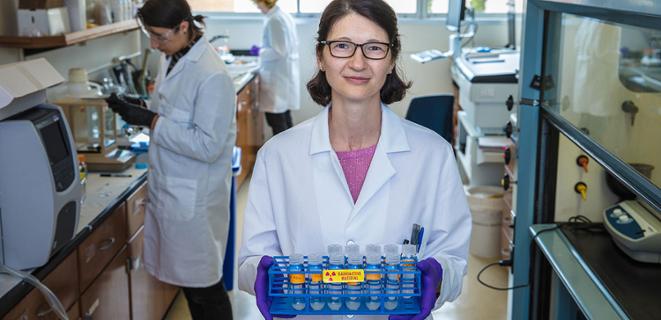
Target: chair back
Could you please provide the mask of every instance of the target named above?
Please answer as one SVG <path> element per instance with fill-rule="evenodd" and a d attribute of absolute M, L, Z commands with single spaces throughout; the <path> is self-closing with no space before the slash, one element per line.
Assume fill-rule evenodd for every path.
<path fill-rule="evenodd" d="M 453 110 L 454 97 L 450 94 L 436 94 L 432 95 L 416 97 L 412 99 L 405 118 L 413 122 L 428 128 L 436 132 L 450 143 L 452 142 Z"/>

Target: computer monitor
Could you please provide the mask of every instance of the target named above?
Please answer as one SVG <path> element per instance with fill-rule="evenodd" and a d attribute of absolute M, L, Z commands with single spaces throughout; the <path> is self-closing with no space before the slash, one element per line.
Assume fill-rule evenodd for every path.
<path fill-rule="evenodd" d="M 465 6 L 465 0 L 449 0 L 448 11 L 447 17 L 446 24 L 447 29 L 454 32 L 459 31 L 461 26 L 461 22 L 464 18 Z"/>

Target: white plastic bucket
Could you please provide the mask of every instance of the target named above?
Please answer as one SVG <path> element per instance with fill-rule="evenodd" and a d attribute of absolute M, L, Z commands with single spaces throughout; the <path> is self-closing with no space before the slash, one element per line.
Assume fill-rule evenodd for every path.
<path fill-rule="evenodd" d="M 501 213 L 504 205 L 503 200 L 503 192 L 502 188 L 489 186 L 474 186 L 466 189 L 466 192 L 472 217 L 472 227 L 470 247 L 470 253 L 475 256 L 485 258 L 491 258 L 500 256 L 500 243 Z"/>

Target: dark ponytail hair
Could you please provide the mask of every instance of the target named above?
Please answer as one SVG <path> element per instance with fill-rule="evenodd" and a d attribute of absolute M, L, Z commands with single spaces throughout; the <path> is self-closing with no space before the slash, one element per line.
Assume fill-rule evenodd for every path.
<path fill-rule="evenodd" d="M 136 18 L 141 20 L 144 25 L 152 27 L 173 28 L 177 27 L 182 21 L 188 21 L 189 25 L 188 29 L 189 37 L 193 37 L 194 35 L 203 33 L 203 28 L 197 26 L 196 22 L 202 26 L 205 25 L 204 21 L 205 17 L 201 15 L 193 16 L 189 5 L 186 0 L 147 0 L 137 13 Z"/>
<path fill-rule="evenodd" d="M 333 0 L 326 8 L 322 14 L 319 25 L 317 38 L 316 53 L 319 60 L 322 56 L 324 45 L 318 41 L 328 40 L 327 37 L 333 25 L 343 17 L 351 13 L 356 13 L 366 18 L 375 23 L 386 31 L 391 45 L 390 51 L 392 61 L 396 61 L 401 50 L 401 44 L 398 31 L 396 13 L 387 3 L 382 0 Z M 398 66 L 395 64 L 392 72 L 386 76 L 386 80 L 380 92 L 380 98 L 383 103 L 388 104 L 402 100 L 406 93 L 406 90 L 411 87 L 411 82 L 405 82 L 398 74 Z M 330 85 L 327 81 L 324 71 L 319 70 L 315 75 L 307 84 L 307 88 L 313 100 L 320 105 L 325 106 L 331 102 L 331 89 Z"/>

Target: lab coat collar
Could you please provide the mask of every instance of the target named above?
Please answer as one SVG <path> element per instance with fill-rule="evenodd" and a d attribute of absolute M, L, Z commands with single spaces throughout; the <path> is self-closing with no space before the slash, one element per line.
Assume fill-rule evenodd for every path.
<path fill-rule="evenodd" d="M 377 146 L 377 151 L 381 150 L 383 153 L 387 153 L 409 151 L 410 147 L 400 118 L 383 103 L 381 106 L 382 113 L 381 132 Z M 312 136 L 310 148 L 310 155 L 318 153 L 332 151 L 332 147 L 330 141 L 328 119 L 330 108 L 330 104 L 313 120 Z"/>
<path fill-rule="evenodd" d="M 281 9 L 276 5 L 275 5 L 266 13 L 266 17 L 270 18 L 271 17 L 278 11 Z"/>
<path fill-rule="evenodd" d="M 204 52 L 208 44 L 207 38 L 203 35 L 191 48 L 177 63 L 171 71 L 167 74 L 166 79 L 171 77 L 183 70 L 185 64 L 188 60 L 194 63 L 198 61 Z M 166 60 L 165 68 L 169 63 L 171 58 Z"/>

